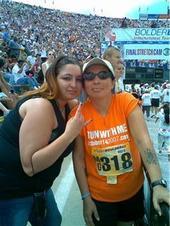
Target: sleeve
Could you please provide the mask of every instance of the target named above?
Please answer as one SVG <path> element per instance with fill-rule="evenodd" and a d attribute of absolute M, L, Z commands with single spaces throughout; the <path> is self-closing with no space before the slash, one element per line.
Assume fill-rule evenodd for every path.
<path fill-rule="evenodd" d="M 125 115 L 127 116 L 125 117 L 128 117 L 130 113 L 134 110 L 135 107 L 140 106 L 141 108 L 141 101 L 133 96 L 133 95 L 129 93 L 125 93 L 125 91 L 122 96 L 122 100 L 124 101 L 121 101 L 121 106 L 123 107 Z"/>

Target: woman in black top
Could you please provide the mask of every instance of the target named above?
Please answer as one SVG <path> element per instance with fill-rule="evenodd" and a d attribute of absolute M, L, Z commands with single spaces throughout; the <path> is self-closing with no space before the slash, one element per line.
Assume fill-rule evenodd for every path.
<path fill-rule="evenodd" d="M 63 160 L 73 149 L 73 140 L 79 133 L 84 124 L 84 120 L 80 112 L 80 106 L 76 115 L 66 123 L 70 109 L 78 103 L 74 98 L 80 94 L 82 87 L 81 68 L 78 62 L 74 59 L 67 56 L 59 56 L 56 60 L 49 68 L 46 73 L 46 81 L 39 89 L 29 92 L 18 102 L 16 106 L 7 116 L 0 130 L 0 226 L 26 226 L 28 221 L 34 226 L 57 226 L 61 225 L 61 217 L 54 199 L 54 195 L 50 189 L 54 180 L 59 174 Z"/>

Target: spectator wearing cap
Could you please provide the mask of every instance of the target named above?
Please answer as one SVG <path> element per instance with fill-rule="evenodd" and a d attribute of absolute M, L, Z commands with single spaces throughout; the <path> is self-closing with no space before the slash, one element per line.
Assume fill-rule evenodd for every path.
<path fill-rule="evenodd" d="M 129 226 L 136 225 L 140 222 L 143 226 L 144 209 L 143 195 L 143 185 L 144 181 L 143 166 L 144 165 L 152 183 L 158 180 L 162 177 L 158 160 L 152 143 L 148 131 L 141 108 L 139 106 L 139 101 L 133 97 L 130 93 L 125 92 L 119 93 L 113 93 L 112 91 L 115 84 L 114 71 L 112 65 L 106 60 L 99 58 L 94 58 L 83 65 L 83 80 L 84 88 L 88 98 L 81 106 L 81 113 L 84 119 L 91 122 L 86 127 L 82 129 L 79 135 L 76 139 L 76 145 L 73 154 L 74 169 L 83 201 L 83 212 L 86 225 L 104 226 L 113 225 Z M 158 213 L 160 211 L 160 204 L 163 200 L 170 205 L 168 189 L 162 186 L 157 186 L 157 189 L 153 189 L 153 204 Z M 73 110 L 72 116 L 76 115 L 76 110 Z"/>

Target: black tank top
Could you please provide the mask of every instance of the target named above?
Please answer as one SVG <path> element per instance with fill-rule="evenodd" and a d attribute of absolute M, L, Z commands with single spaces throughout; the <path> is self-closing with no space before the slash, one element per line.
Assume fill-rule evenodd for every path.
<path fill-rule="evenodd" d="M 31 177 L 25 174 L 22 167 L 20 159 L 19 150 L 19 132 L 22 121 L 22 119 L 19 114 L 19 108 L 21 104 L 30 98 L 25 98 L 18 102 L 15 109 L 11 110 L 9 114 L 6 117 L 0 129 L 0 199 L 5 199 L 17 197 L 21 197 L 30 195 L 35 192 L 40 192 L 49 189 L 52 185 L 55 179 L 59 174 L 63 160 L 73 150 L 74 142 L 72 142 L 54 164 L 48 168 L 38 173 Z M 58 127 L 52 131 L 51 137 L 49 143 L 53 142 L 57 138 L 64 132 L 66 124 L 58 107 L 54 100 L 49 100 L 53 106 L 57 119 L 58 123 Z M 66 120 L 70 111 L 68 104 L 65 108 L 66 116 Z"/>

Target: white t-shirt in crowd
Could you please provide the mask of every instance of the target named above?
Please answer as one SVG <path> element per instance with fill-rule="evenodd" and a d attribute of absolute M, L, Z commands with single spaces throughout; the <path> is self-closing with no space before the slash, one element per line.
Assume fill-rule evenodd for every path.
<path fill-rule="evenodd" d="M 161 95 L 161 92 L 159 90 L 155 89 L 154 89 L 150 92 L 151 98 L 156 99 L 160 99 Z"/>
<path fill-rule="evenodd" d="M 163 103 L 167 102 L 165 103 L 170 103 L 170 88 L 167 88 L 163 90 L 162 94 L 163 100 L 162 99 Z"/>
<path fill-rule="evenodd" d="M 141 98 L 142 98 L 142 105 L 145 106 L 151 106 L 151 97 L 150 93 L 144 93 Z"/>

